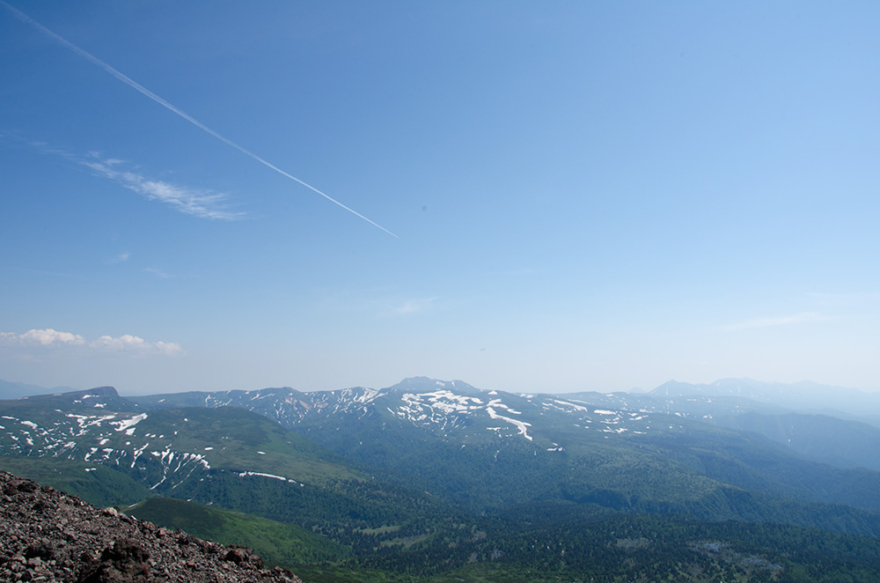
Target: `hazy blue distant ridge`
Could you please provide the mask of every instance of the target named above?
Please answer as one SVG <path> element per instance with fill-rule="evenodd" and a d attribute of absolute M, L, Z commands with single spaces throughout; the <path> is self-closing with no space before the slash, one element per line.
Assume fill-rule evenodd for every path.
<path fill-rule="evenodd" d="M 776 405 L 803 412 L 819 412 L 831 414 L 837 412 L 860 417 L 880 417 L 880 394 L 863 392 L 852 388 L 824 385 L 808 381 L 786 384 L 745 379 L 723 379 L 707 384 L 694 384 L 671 380 L 648 392 L 649 396 L 657 398 L 668 398 L 696 396 L 705 397 L 740 397 L 763 403 Z"/>

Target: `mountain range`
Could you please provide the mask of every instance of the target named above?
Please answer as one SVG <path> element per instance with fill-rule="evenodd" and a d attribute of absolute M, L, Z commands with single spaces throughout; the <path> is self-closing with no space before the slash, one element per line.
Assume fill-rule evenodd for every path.
<path fill-rule="evenodd" d="M 288 388 L 186 393 L 123 397 L 110 387 L 0 401 L 0 467 L 78 494 L 95 503 L 125 505 L 168 497 L 281 521 L 307 530 L 297 535 L 312 565 L 294 564 L 305 579 L 315 562 L 423 576 L 513 561 L 509 551 L 526 536 L 548 537 L 579 524 L 624 524 L 640 536 L 678 528 L 683 519 L 692 531 L 732 521 L 744 528 L 810 529 L 814 536 L 857 536 L 874 542 L 880 531 L 880 429 L 870 423 L 872 395 L 865 395 L 861 422 L 847 411 L 818 414 L 811 408 L 822 399 L 791 400 L 798 386 L 770 385 L 753 381 L 720 381 L 707 386 L 670 382 L 648 393 L 524 394 L 481 390 L 461 381 L 443 381 L 419 377 L 382 389 L 357 388 L 305 393 Z M 151 503 L 151 511 L 173 508 L 180 515 L 180 505 Z M 726 563 L 715 555 L 712 563 L 745 570 L 737 561 Z M 701 555 L 681 539 L 691 559 Z"/>

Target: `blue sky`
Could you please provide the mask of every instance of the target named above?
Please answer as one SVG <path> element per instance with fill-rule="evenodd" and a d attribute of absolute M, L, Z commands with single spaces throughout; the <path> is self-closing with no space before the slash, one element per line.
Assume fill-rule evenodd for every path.
<path fill-rule="evenodd" d="M 781 383 L 806 380 L 880 391 L 880 45 L 877 3 L 528 2 L 29 2 L 0 3 L 0 378 L 48 386 L 114 385 L 124 393 L 290 386 L 303 390 L 388 386 L 410 375 L 462 380 L 488 390 L 549 391 L 650 389 L 670 379 L 697 382 L 744 376 Z M 395 234 L 387 233 L 219 139 L 205 127 Z M 104 68 L 14 12 L 19 11 L 107 66 Z M 164 106 L 113 75 L 109 66 L 166 102 Z"/>

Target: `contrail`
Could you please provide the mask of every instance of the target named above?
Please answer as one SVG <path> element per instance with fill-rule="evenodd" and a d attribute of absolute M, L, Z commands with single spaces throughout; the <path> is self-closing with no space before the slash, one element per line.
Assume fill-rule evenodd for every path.
<path fill-rule="evenodd" d="M 127 85 L 219 140 L 282 175 L 313 191 L 335 204 L 394 237 L 399 239 L 397 235 L 309 184 L 279 168 L 266 160 L 234 142 L 205 125 L 156 94 L 144 87 L 116 69 L 52 31 L 3 0 L 0 3 L 7 8 L 21 20 L 34 26 L 42 32 L 109 73 Z"/>

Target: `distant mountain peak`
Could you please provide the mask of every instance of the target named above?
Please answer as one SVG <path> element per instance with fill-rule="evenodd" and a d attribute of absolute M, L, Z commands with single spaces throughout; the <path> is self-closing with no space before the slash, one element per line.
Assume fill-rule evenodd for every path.
<path fill-rule="evenodd" d="M 461 380 L 453 380 L 449 381 L 429 378 L 429 377 L 420 376 L 405 378 L 399 383 L 385 389 L 390 392 L 412 392 L 419 393 L 430 392 L 440 390 L 450 390 L 462 394 L 480 394 L 484 392 Z"/>
<path fill-rule="evenodd" d="M 119 395 L 115 387 L 109 386 L 103 386 L 81 391 L 76 391 L 72 393 L 65 393 L 72 397 L 86 398 L 91 397 L 118 397 Z"/>
<path fill-rule="evenodd" d="M 26 399 L 32 399 L 44 397 L 54 397 L 59 396 L 74 400 L 79 400 L 91 398 L 118 398 L 119 394 L 115 388 L 111 386 L 94 387 L 92 389 L 50 393 L 20 397 Z"/>

